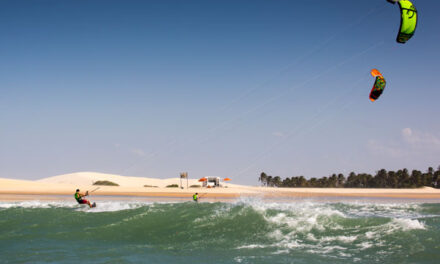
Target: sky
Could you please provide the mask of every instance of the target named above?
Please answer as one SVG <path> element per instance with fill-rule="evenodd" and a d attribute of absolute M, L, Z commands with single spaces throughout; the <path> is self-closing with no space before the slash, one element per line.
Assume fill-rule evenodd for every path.
<path fill-rule="evenodd" d="M 435 0 L 414 0 L 419 16 L 416 34 L 405 45 L 395 42 L 400 21 L 399 7 L 384 0 L 359 1 L 282 1 L 190 1 L 60 1 L 56 0 L 26 1 L 2 0 L 0 7 L 0 178 L 36 179 L 74 172 L 90 171 L 131 176 L 166 178 L 178 177 L 180 172 L 187 172 L 190 178 L 209 176 L 231 177 L 233 183 L 256 185 L 261 172 L 282 178 L 302 175 L 307 178 L 328 176 L 334 173 L 374 173 L 380 169 L 395 170 L 403 168 L 423 170 L 440 165 L 440 109 L 439 105 L 440 41 L 440 2 Z M 381 71 L 387 81 L 387 87 L 379 100 L 372 102 L 367 99 L 375 79 L 369 73 L 374 67 Z"/>

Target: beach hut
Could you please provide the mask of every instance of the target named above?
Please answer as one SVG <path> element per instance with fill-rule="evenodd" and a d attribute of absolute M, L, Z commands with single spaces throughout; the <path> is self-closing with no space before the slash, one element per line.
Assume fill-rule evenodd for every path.
<path fill-rule="evenodd" d="M 220 177 L 211 176 L 207 176 L 203 178 L 207 180 L 204 180 L 203 183 L 203 185 L 201 186 L 211 188 L 216 187 L 220 187 Z"/>

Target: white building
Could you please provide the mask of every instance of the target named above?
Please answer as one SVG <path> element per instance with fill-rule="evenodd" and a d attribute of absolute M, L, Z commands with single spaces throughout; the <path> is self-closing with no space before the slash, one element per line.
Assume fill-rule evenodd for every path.
<path fill-rule="evenodd" d="M 212 187 L 210 188 L 216 187 L 220 187 L 220 177 L 212 176 L 207 176 L 203 178 L 207 179 L 204 181 L 202 186 L 205 187 Z"/>

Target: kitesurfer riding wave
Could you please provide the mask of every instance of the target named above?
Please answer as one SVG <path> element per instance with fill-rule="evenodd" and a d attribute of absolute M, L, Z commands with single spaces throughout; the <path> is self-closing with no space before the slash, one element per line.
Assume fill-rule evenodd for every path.
<path fill-rule="evenodd" d="M 81 193 L 79 189 L 77 189 L 74 195 L 74 196 L 76 200 L 79 204 L 88 204 L 91 209 L 94 206 L 90 203 L 91 202 L 83 198 L 84 197 L 88 195 L 88 191 L 87 190 L 85 194 Z"/>
<path fill-rule="evenodd" d="M 193 196 L 193 200 L 194 202 L 198 202 L 199 197 L 198 194 L 199 193 L 195 193 Z"/>

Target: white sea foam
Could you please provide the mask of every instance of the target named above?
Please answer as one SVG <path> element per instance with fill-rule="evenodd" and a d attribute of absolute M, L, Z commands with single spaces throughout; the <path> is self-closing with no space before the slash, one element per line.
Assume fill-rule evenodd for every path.
<path fill-rule="evenodd" d="M 267 237 L 274 239 L 278 241 L 282 240 L 284 237 L 284 236 L 280 230 L 278 229 L 277 229 L 272 232 L 268 233 Z"/>
<path fill-rule="evenodd" d="M 376 226 L 371 227 L 370 231 L 366 233 L 366 237 L 378 241 L 385 236 L 398 232 L 405 232 L 413 230 L 421 229 L 422 230 L 426 229 L 424 223 L 416 219 L 399 218 L 395 218 L 390 221 L 384 224 Z"/>
<path fill-rule="evenodd" d="M 424 217 L 420 204 L 407 204 L 391 203 L 379 204 L 359 202 L 337 203 L 330 203 L 303 201 L 299 203 L 269 203 L 258 200 L 239 201 L 240 205 L 249 206 L 261 214 L 273 230 L 266 235 L 272 241 L 264 245 L 257 244 L 259 247 L 274 248 L 281 254 L 294 250 L 300 249 L 306 252 L 341 258 L 353 257 L 363 251 L 373 248 L 380 249 L 387 244 L 387 236 L 395 232 L 406 232 L 417 229 L 426 229 L 425 224 L 418 219 Z M 344 223 L 349 219 L 363 219 L 369 218 L 369 224 L 359 224 L 347 228 Z M 244 245 L 238 248 L 257 248 L 255 243 L 250 245 Z M 349 220 L 352 222 L 357 220 Z"/>
<path fill-rule="evenodd" d="M 328 246 L 320 247 L 316 247 L 313 249 L 308 249 L 307 252 L 312 253 L 324 254 L 333 253 L 334 251 L 338 251 L 338 252 L 346 250 L 347 248 L 335 245 L 336 246 Z"/>
<path fill-rule="evenodd" d="M 375 237 L 376 237 L 377 233 L 378 232 L 369 231 L 365 233 L 365 235 L 367 239 L 371 239 Z"/>
<path fill-rule="evenodd" d="M 273 255 L 288 254 L 290 250 L 286 249 L 280 249 L 272 253 Z"/>
<path fill-rule="evenodd" d="M 234 205 L 228 204 L 221 204 L 220 206 L 216 207 L 216 210 L 210 214 L 194 219 L 194 223 L 196 223 L 200 226 L 209 226 L 215 224 L 213 220 L 220 218 L 230 217 L 231 213 L 231 209 L 235 206 Z"/>
<path fill-rule="evenodd" d="M 359 244 L 356 245 L 358 246 L 360 250 L 364 250 L 372 247 L 373 245 L 372 243 L 368 242 L 363 242 Z"/>
<path fill-rule="evenodd" d="M 398 218 L 398 217 L 405 218 L 416 218 L 420 216 L 419 210 L 421 205 L 417 203 L 382 203 L 360 202 L 350 202 L 346 203 L 346 211 L 349 216 L 356 217 L 375 217 Z"/>
<path fill-rule="evenodd" d="M 393 223 L 398 225 L 401 229 L 406 231 L 407 230 L 421 229 L 425 229 L 425 226 L 422 221 L 421 223 L 419 220 L 413 219 L 409 219 L 397 218 L 392 220 Z"/>
<path fill-rule="evenodd" d="M 251 249 L 260 248 L 264 248 L 268 247 L 265 245 L 255 244 L 251 244 L 249 245 L 245 245 L 237 247 L 236 249 Z"/>
<path fill-rule="evenodd" d="M 103 201 L 105 202 L 100 202 L 97 207 L 93 208 L 89 208 L 86 206 L 82 206 L 78 211 L 90 212 L 90 213 L 111 212 L 120 211 L 125 210 L 136 209 L 144 206 L 151 205 L 151 203 L 141 202 L 117 202 Z"/>
<path fill-rule="evenodd" d="M 342 235 L 340 236 L 326 236 L 319 239 L 320 242 L 328 242 L 339 241 L 345 243 L 351 243 L 357 239 L 359 237 L 355 235 L 350 236 L 346 236 Z"/>
<path fill-rule="evenodd" d="M 345 253 L 341 251 L 337 253 L 339 254 L 338 255 L 341 257 L 347 258 L 352 256 L 352 254 Z"/>
<path fill-rule="evenodd" d="M 335 229 L 339 229 L 343 228 L 333 221 L 327 221 L 328 218 L 335 217 L 344 217 L 344 213 L 336 209 L 331 208 L 325 203 L 314 203 L 310 202 L 294 203 L 270 203 L 259 201 L 252 201 L 246 200 L 248 201 L 239 201 L 246 206 L 250 206 L 262 215 L 266 221 L 272 225 L 279 226 L 280 228 L 287 227 L 291 230 L 294 230 L 300 233 L 307 233 L 314 229 L 323 231 L 327 228 L 331 227 Z"/>
<path fill-rule="evenodd" d="M 301 248 L 302 248 L 308 245 L 300 242 L 302 242 L 303 241 L 293 240 L 287 236 L 286 238 L 281 241 L 277 243 L 272 244 L 271 246 L 278 248 L 290 249 Z"/>
<path fill-rule="evenodd" d="M 79 206 L 76 202 L 72 202 L 62 201 L 58 202 L 50 201 L 42 201 L 35 200 L 31 201 L 11 202 L 0 202 L 0 208 L 6 209 L 13 208 L 74 208 Z"/>
<path fill-rule="evenodd" d="M 306 237 L 308 239 L 306 240 L 313 241 L 318 241 L 318 240 L 313 234 L 309 233 L 308 233 Z"/>
<path fill-rule="evenodd" d="M 240 263 L 243 261 L 243 258 L 239 257 L 236 257 L 234 258 L 235 262 Z"/>
<path fill-rule="evenodd" d="M 94 208 L 90 208 L 86 205 L 80 205 L 76 202 L 64 201 L 40 201 L 36 200 L 34 201 L 8 202 L 0 202 L 0 208 L 4 209 L 15 208 L 27 208 L 31 209 L 44 208 L 72 208 L 78 211 L 93 213 L 119 211 L 124 210 L 135 209 L 144 206 L 149 206 L 153 203 L 141 202 L 121 202 L 109 201 L 99 202 L 98 206 Z"/>

